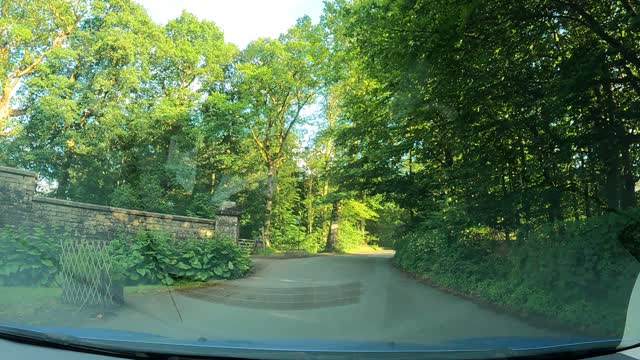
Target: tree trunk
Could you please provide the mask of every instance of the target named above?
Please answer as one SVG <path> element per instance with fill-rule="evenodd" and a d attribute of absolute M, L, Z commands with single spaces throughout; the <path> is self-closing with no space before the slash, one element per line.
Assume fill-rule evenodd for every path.
<path fill-rule="evenodd" d="M 9 118 L 11 114 L 11 110 L 9 106 L 9 94 L 3 91 L 0 94 L 0 137 L 5 133 L 5 127 Z"/>
<path fill-rule="evenodd" d="M 520 152 L 521 169 L 520 174 L 520 185 L 521 189 L 526 189 L 527 187 L 525 184 L 529 182 L 526 179 L 526 170 L 528 167 L 526 159 L 525 146 L 524 142 L 521 141 Z M 531 207 L 530 194 L 529 190 L 526 190 L 522 199 L 522 204 L 524 216 L 524 225 L 529 226 L 531 219 Z"/>
<path fill-rule="evenodd" d="M 339 236 L 339 224 L 342 208 L 342 204 L 340 200 L 333 201 L 333 203 L 330 221 L 329 233 L 327 238 L 327 242 L 325 248 L 326 251 L 334 251 L 337 247 Z"/>
<path fill-rule="evenodd" d="M 601 91 L 605 92 L 601 95 L 605 103 L 606 115 L 606 120 L 603 124 L 602 133 L 604 139 L 603 144 L 603 161 L 605 168 L 605 174 L 606 178 L 605 182 L 604 193 L 606 204 L 609 209 L 620 209 L 624 200 L 622 162 L 621 155 L 624 156 L 625 150 L 628 146 L 624 142 L 625 130 L 621 123 L 617 121 L 615 110 L 616 106 L 614 99 L 614 92 L 611 85 L 604 85 Z M 610 71 L 608 67 L 604 74 L 605 80 L 610 80 Z"/>
<path fill-rule="evenodd" d="M 622 188 L 620 189 L 620 193 L 621 207 L 624 209 L 635 207 L 637 203 L 635 193 L 635 179 L 633 175 L 632 162 L 629 149 L 629 146 L 625 144 L 624 148 L 622 150 Z"/>
<path fill-rule="evenodd" d="M 620 203 L 619 193 L 620 183 L 620 168 L 618 155 L 614 145 L 610 143 L 613 141 L 609 139 L 603 158 L 603 163 L 606 169 L 605 172 L 605 182 L 603 192 L 607 208 L 612 209 L 620 209 Z"/>
<path fill-rule="evenodd" d="M 591 217 L 591 205 L 590 188 L 590 184 L 586 183 L 583 190 L 585 216 L 587 217 Z"/>
<path fill-rule="evenodd" d="M 313 177 L 309 176 L 307 180 L 307 200 L 306 198 L 307 206 L 307 235 L 311 234 L 313 230 L 314 219 L 315 213 L 314 215 L 313 192 Z"/>
<path fill-rule="evenodd" d="M 67 194 L 69 186 L 70 177 L 69 175 L 69 171 L 71 167 L 71 162 L 70 155 L 65 148 L 64 158 L 65 156 L 64 161 L 62 165 L 60 176 L 58 180 L 58 186 L 56 190 L 56 197 L 62 199 L 67 199 Z"/>
<path fill-rule="evenodd" d="M 548 193 L 549 209 L 549 217 L 551 221 L 562 221 L 563 219 L 561 203 L 562 191 L 557 188 L 551 188 Z"/>
<path fill-rule="evenodd" d="M 549 169 L 545 168 L 543 171 L 543 176 L 545 183 L 548 188 L 544 190 L 543 194 L 543 198 L 546 204 L 548 217 L 548 222 L 561 221 L 563 218 L 561 204 L 562 193 L 562 189 L 555 183 Z"/>
<path fill-rule="evenodd" d="M 328 206 L 324 204 L 323 204 L 321 208 L 322 226 L 322 238 L 327 238 L 329 230 L 327 218 L 327 210 Z M 328 194 L 329 187 L 329 183 L 328 179 L 325 179 L 322 192 L 322 198 L 325 199 Z"/>
<path fill-rule="evenodd" d="M 584 205 L 584 214 L 587 218 L 591 216 L 591 211 L 590 184 L 588 181 L 590 175 L 585 161 L 585 157 L 591 161 L 592 156 L 590 151 L 588 150 L 586 156 L 581 150 L 580 155 L 580 173 L 582 177 L 585 181 L 582 189 L 582 193 Z"/>
<path fill-rule="evenodd" d="M 0 124 L 4 124 L 7 119 L 9 118 L 10 113 L 10 109 L 8 101 L 8 98 L 5 102 L 5 99 L 0 99 Z"/>
<path fill-rule="evenodd" d="M 275 194 L 276 185 L 277 167 L 273 164 L 269 164 L 268 167 L 267 177 L 266 192 L 265 191 L 266 199 L 265 218 L 263 232 L 263 242 L 265 247 L 271 247 L 270 238 L 270 230 L 272 218 L 273 199 Z"/>

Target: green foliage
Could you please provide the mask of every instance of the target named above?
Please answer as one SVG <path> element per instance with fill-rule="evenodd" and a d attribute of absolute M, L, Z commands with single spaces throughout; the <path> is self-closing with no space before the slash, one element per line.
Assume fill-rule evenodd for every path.
<path fill-rule="evenodd" d="M 300 246 L 300 249 L 310 253 L 316 253 L 320 251 L 324 248 L 326 241 L 323 235 L 322 228 L 317 228 L 310 234 L 306 234 Z"/>
<path fill-rule="evenodd" d="M 405 270 L 424 275 L 439 285 L 514 309 L 525 314 L 535 314 L 583 327 L 618 334 L 624 327 L 628 300 L 636 278 L 640 270 L 640 265 L 631 254 L 640 242 L 640 237 L 629 238 L 629 229 L 636 229 L 640 221 L 637 210 L 583 220 L 551 224 L 528 232 L 525 240 L 513 241 L 497 240 L 489 228 L 471 228 L 448 231 L 445 223 L 440 227 L 423 226 L 409 233 L 396 242 L 396 264 Z"/>
<path fill-rule="evenodd" d="M 108 251 L 111 258 L 111 277 L 114 282 L 128 285 L 154 283 L 172 284 L 177 281 L 183 282 L 238 278 L 246 275 L 252 266 L 248 254 L 236 246 L 234 242 L 225 238 L 207 239 L 176 240 L 162 234 L 147 232 L 139 232 L 135 237 L 113 240 L 108 245 Z M 6 226 L 0 230 L 0 286 L 47 286 L 56 285 L 60 271 L 60 239 L 67 241 L 75 240 L 62 232 L 37 228 L 27 230 Z M 83 279 L 90 273 L 89 268 L 82 268 L 81 265 L 89 267 L 94 265 L 86 261 L 75 261 L 69 258 L 77 266 L 73 268 L 75 279 Z M 82 252 L 90 250 L 85 249 L 68 256 L 76 256 L 85 260 L 92 257 Z"/>
<path fill-rule="evenodd" d="M 3 8 L 9 16 L 0 21 L 7 26 L 8 43 L 0 49 L 16 49 L 2 66 L 0 73 L 11 75 L 34 60 L 30 57 L 46 52 L 44 59 L 20 79 L 9 79 L 20 86 L 6 91 L 21 108 L 11 137 L 0 137 L 0 163 L 37 171 L 49 186 L 46 190 L 49 196 L 98 204 L 183 215 L 212 218 L 223 200 L 236 200 L 245 211 L 242 221 L 242 237 L 271 237 L 274 247 L 318 249 L 327 236 L 330 207 L 328 200 L 338 189 L 330 168 L 335 151 L 333 140 L 336 117 L 334 82 L 341 76 L 327 60 L 332 58 L 328 29 L 305 16 L 277 39 L 258 39 L 241 51 L 224 40 L 223 33 L 216 25 L 187 12 L 161 26 L 152 22 L 143 8 L 132 0 L 79 0 L 48 3 L 32 0 Z M 346 206 L 346 217 L 375 218 L 362 193 L 352 196 L 353 206 Z M 317 137 L 308 138 L 310 149 L 303 149 L 304 126 L 312 123 L 320 129 Z M 309 112 L 319 103 L 328 116 L 327 123 Z M 307 152 L 308 169 L 301 169 L 301 152 Z M 23 31 L 29 27 L 43 30 L 36 35 Z M 60 42 L 49 46 L 60 33 Z"/>
<path fill-rule="evenodd" d="M 63 235 L 59 235 L 54 231 L 49 231 L 43 228 L 37 227 L 29 229 L 24 229 L 11 226 L 6 226 L 0 229 L 0 286 L 46 286 L 54 284 L 59 270 L 60 239 Z"/>
<path fill-rule="evenodd" d="M 166 197 L 158 177 L 145 174 L 137 183 L 135 187 L 129 184 L 123 184 L 115 188 L 111 196 L 110 206 L 141 210 L 164 213 L 169 213 L 173 212 L 173 204 Z"/>
<path fill-rule="evenodd" d="M 247 253 L 236 246 L 233 241 L 226 239 L 204 239 L 178 240 L 172 239 L 160 233 L 148 232 L 140 232 L 134 238 L 112 241 L 109 246 L 113 259 L 113 271 L 115 279 L 125 284 L 160 283 L 171 285 L 177 281 L 205 281 L 215 279 L 229 279 L 238 278 L 246 275 L 251 268 L 251 263 Z"/>
<path fill-rule="evenodd" d="M 627 136 L 637 132 L 636 114 L 629 110 L 640 106 L 639 45 L 621 35 L 633 26 L 633 9 L 623 6 L 602 6 L 601 2 L 585 1 L 571 5 L 552 1 L 524 2 L 488 0 L 467 3 L 388 0 L 336 1 L 327 7 L 326 25 L 332 34 L 332 51 L 341 61 L 335 64 L 338 120 L 344 124 L 336 127 L 335 142 L 341 162 L 334 171 L 344 188 L 370 194 L 383 194 L 409 212 L 416 223 L 453 206 L 476 225 L 487 226 L 509 238 L 522 228 L 533 228 L 547 222 L 600 215 L 611 209 L 626 209 L 636 206 L 635 184 L 640 176 L 637 161 L 640 138 Z M 619 66 L 628 67 L 626 75 L 619 72 Z M 613 52 L 609 46 L 614 43 L 619 45 Z"/>
<path fill-rule="evenodd" d="M 341 220 L 339 223 L 339 240 L 335 249 L 339 252 L 347 252 L 354 249 L 358 248 L 366 244 L 366 236 L 358 226 L 346 220 Z"/>

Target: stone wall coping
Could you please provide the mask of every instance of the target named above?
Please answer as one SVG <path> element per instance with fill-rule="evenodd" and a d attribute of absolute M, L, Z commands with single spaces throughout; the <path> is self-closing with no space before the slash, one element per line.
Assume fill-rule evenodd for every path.
<path fill-rule="evenodd" d="M 242 215 L 242 211 L 236 210 L 223 209 L 216 211 L 217 216 L 218 215 L 222 215 L 239 217 Z"/>
<path fill-rule="evenodd" d="M 215 225 L 215 220 L 209 219 L 167 214 L 119 208 L 107 206 L 84 203 L 58 199 L 52 198 L 36 196 L 32 198 L 34 202 L 45 203 L 62 206 L 112 213 L 120 213 L 124 214 L 149 217 L 181 221 Z"/>
<path fill-rule="evenodd" d="M 0 166 L 0 173 L 7 173 L 25 176 L 36 178 L 38 177 L 38 174 L 35 172 L 13 168 Z"/>

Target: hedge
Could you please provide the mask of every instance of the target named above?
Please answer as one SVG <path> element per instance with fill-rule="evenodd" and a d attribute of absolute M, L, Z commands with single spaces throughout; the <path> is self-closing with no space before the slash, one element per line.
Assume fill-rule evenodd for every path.
<path fill-rule="evenodd" d="M 395 263 L 404 270 L 415 273 L 427 278 L 438 286 L 454 290 L 477 299 L 499 305 L 526 316 L 534 315 L 552 320 L 577 329 L 615 336 L 620 335 L 624 328 L 629 297 L 640 268 L 638 256 L 640 228 L 639 213 L 634 211 L 575 221 L 557 222 L 519 235 L 516 241 L 495 240 L 488 229 L 471 228 L 455 232 L 446 231 L 441 228 L 425 228 L 409 233 L 396 242 Z"/>

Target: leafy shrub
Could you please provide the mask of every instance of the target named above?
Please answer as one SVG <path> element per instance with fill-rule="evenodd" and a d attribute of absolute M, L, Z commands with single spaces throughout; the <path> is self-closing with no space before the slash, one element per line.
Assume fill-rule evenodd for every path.
<path fill-rule="evenodd" d="M 336 245 L 336 249 L 340 252 L 347 252 L 354 249 L 366 244 L 366 232 L 364 238 L 362 232 L 357 225 L 347 219 L 343 219 L 343 220 L 339 222 L 339 229 L 338 242 Z"/>
<path fill-rule="evenodd" d="M 242 277 L 247 274 L 251 267 L 250 259 L 247 254 L 232 241 L 224 238 L 218 239 L 207 239 L 175 240 L 161 233 L 147 232 L 140 232 L 134 238 L 121 240 L 114 240 L 109 245 L 113 260 L 113 278 L 125 284 L 152 283 L 162 283 L 170 285 L 177 281 L 204 281 L 214 279 L 229 279 Z"/>
<path fill-rule="evenodd" d="M 316 253 L 323 249 L 325 245 L 326 240 L 323 234 L 322 228 L 317 228 L 310 234 L 306 235 L 302 244 L 301 249 L 307 252 L 312 253 Z"/>
<path fill-rule="evenodd" d="M 523 313 L 542 315 L 584 328 L 594 328 L 611 333 L 619 333 L 624 327 L 628 298 L 640 268 L 636 258 L 640 243 L 640 217 L 635 210 L 581 220 L 550 224 L 530 231 L 519 241 L 498 241 L 496 235 L 485 229 L 474 227 L 458 228 L 444 224 L 439 227 L 427 223 L 397 240 L 395 263 L 403 269 L 427 276 L 437 284 L 489 301 L 519 310 Z"/>
<path fill-rule="evenodd" d="M 18 228 L 13 226 L 6 226 L 0 230 L 0 286 L 15 286 L 19 285 L 36 286 L 45 286 L 53 284 L 59 271 L 59 263 L 60 245 L 57 231 L 48 231 L 41 227 L 36 227 L 29 229 Z"/>
<path fill-rule="evenodd" d="M 251 267 L 250 258 L 233 241 L 226 239 L 194 239 L 187 241 L 174 240 L 164 234 L 147 232 L 140 232 L 134 237 L 115 240 L 107 245 L 112 258 L 111 277 L 114 282 L 126 285 L 142 283 L 160 283 L 171 284 L 177 281 L 204 281 L 214 279 L 229 279 L 241 277 L 247 274 Z M 60 239 L 73 240 L 66 234 L 58 229 L 46 229 L 38 227 L 29 230 L 8 226 L 0 229 L 0 286 L 54 286 L 60 272 Z M 87 269 L 77 268 L 74 277 L 81 280 L 88 273 Z M 74 263 L 92 265 L 80 260 Z M 72 256 L 86 256 L 80 253 Z"/>

